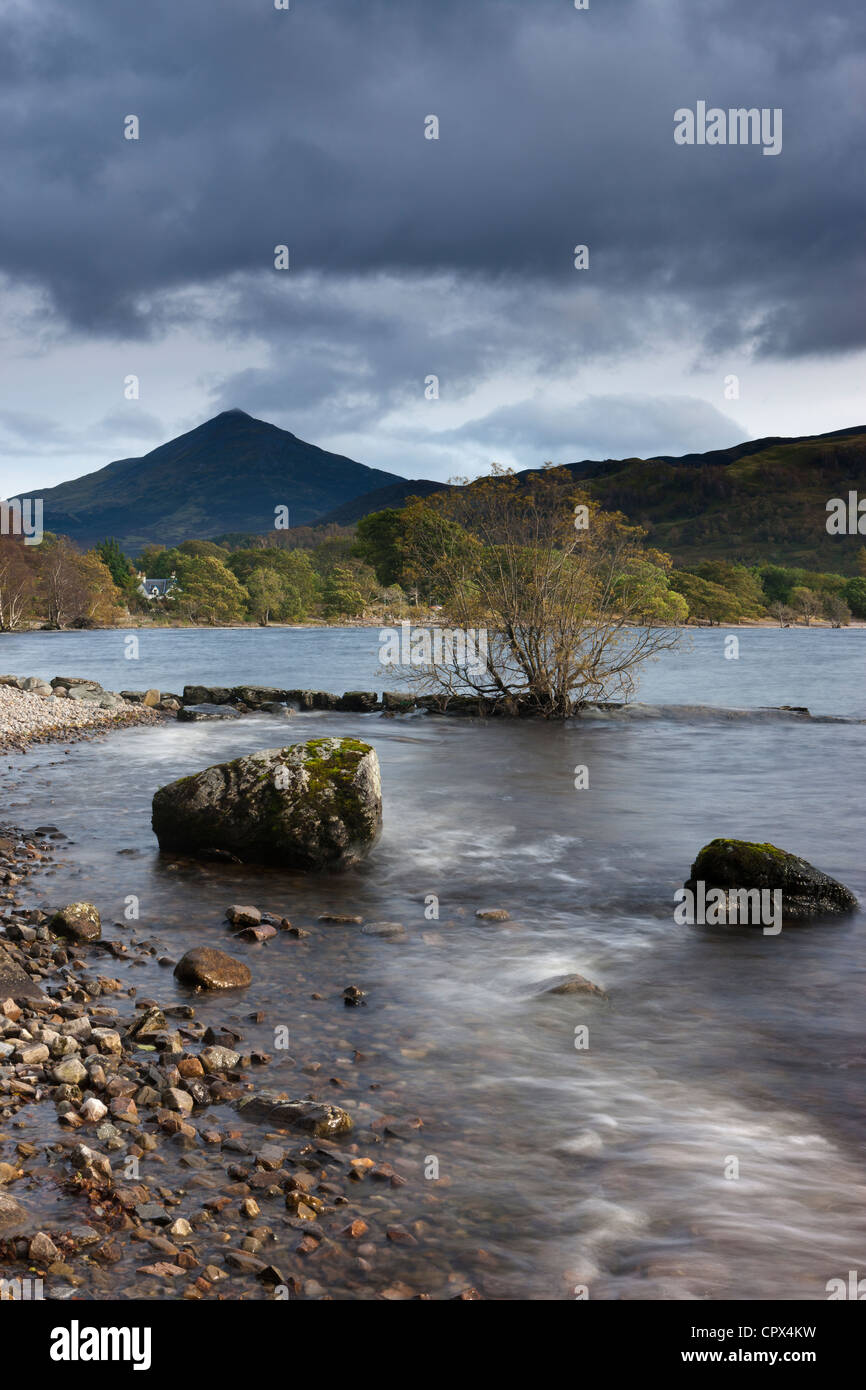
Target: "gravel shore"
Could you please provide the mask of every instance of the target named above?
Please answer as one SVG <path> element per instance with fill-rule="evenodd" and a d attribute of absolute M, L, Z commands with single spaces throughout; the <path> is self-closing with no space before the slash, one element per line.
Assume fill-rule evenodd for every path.
<path fill-rule="evenodd" d="M 64 740 L 88 733 L 131 724 L 161 722 L 161 714 L 145 706 L 119 701 L 117 709 L 103 709 L 95 702 L 43 695 L 0 684 L 0 751 L 20 750 L 30 743 L 60 739 Z"/>

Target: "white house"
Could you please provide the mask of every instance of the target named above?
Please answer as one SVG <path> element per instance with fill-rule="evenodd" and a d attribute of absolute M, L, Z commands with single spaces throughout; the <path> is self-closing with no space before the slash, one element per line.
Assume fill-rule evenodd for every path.
<path fill-rule="evenodd" d="M 139 580 L 138 592 L 151 600 L 163 599 L 170 595 L 177 587 L 175 575 L 173 574 L 168 578 L 148 578 L 139 572 L 137 576 Z"/>

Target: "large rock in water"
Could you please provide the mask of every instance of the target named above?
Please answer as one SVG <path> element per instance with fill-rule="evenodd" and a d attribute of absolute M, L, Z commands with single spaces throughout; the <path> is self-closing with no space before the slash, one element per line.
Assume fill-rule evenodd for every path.
<path fill-rule="evenodd" d="M 245 987 L 251 982 L 252 976 L 249 967 L 243 962 L 221 951 L 206 946 L 189 950 L 175 966 L 174 975 L 180 981 L 200 989 L 211 990 Z"/>
<path fill-rule="evenodd" d="M 382 823 L 380 774 L 377 755 L 371 746 L 353 738 L 317 738 L 304 743 L 263 751 L 215 766 L 161 788 L 153 798 L 152 825 L 161 849 L 208 857 L 216 850 L 228 853 L 245 862 L 269 863 L 303 870 L 349 866 L 362 858 L 376 840 Z"/>
<path fill-rule="evenodd" d="M 803 859 L 769 844 L 717 838 L 702 848 L 692 866 L 690 877 L 684 886 L 694 891 L 701 880 L 707 888 L 782 890 L 782 915 L 784 919 L 803 919 L 828 914 L 840 914 L 857 910 L 858 900 L 850 890 Z"/>

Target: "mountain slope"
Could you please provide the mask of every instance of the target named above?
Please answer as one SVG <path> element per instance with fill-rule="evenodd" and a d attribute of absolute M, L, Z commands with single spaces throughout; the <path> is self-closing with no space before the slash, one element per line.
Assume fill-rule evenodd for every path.
<path fill-rule="evenodd" d="M 390 508 L 399 508 L 411 496 L 426 497 L 435 492 L 447 490 L 449 484 L 420 479 L 410 480 L 401 478 L 399 481 L 352 499 L 320 518 L 320 524 L 334 523 L 347 526 L 352 525 L 369 513 Z"/>
<path fill-rule="evenodd" d="M 679 565 L 722 558 L 750 563 L 762 560 L 854 574 L 860 549 L 866 544 L 864 535 L 831 536 L 826 529 L 828 499 L 847 498 L 850 489 L 866 497 L 866 425 L 815 436 L 763 439 L 704 454 L 569 465 L 572 472 L 604 507 L 621 511 L 647 528 L 651 544 L 670 553 Z"/>
<path fill-rule="evenodd" d="M 564 465 L 584 488 L 607 509 L 618 510 L 647 529 L 650 543 L 670 553 L 678 565 L 687 566 L 703 559 L 725 559 L 750 563 L 765 561 L 855 574 L 859 551 L 866 543 L 866 535 L 832 536 L 826 532 L 827 500 L 847 496 L 850 489 L 866 497 L 866 425 L 814 436 L 765 438 L 743 442 L 730 448 L 675 457 L 585 460 Z M 330 514 L 328 519 L 350 525 L 368 512 L 402 504 L 402 496 L 425 495 L 443 486 L 402 480 L 397 485 L 355 498 Z M 541 469 L 519 471 L 518 478 L 529 481 Z"/>
<path fill-rule="evenodd" d="M 146 541 L 168 545 L 230 531 L 266 532 L 273 527 L 276 506 L 288 506 L 292 525 L 306 525 L 353 498 L 407 480 L 326 451 L 239 410 L 229 410 L 139 458 L 119 460 L 81 478 L 27 495 L 44 499 L 44 529 L 67 535 L 85 547 L 112 535 L 132 554 Z"/>

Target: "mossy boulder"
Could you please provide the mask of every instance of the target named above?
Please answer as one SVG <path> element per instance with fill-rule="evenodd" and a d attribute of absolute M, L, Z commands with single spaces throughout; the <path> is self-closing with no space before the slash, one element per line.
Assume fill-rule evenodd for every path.
<path fill-rule="evenodd" d="M 101 939 L 101 922 L 99 912 L 93 904 L 86 902 L 75 902 L 67 905 L 57 911 L 50 920 L 49 927 L 55 933 L 75 941 L 88 942 Z"/>
<path fill-rule="evenodd" d="M 755 843 L 739 840 L 716 838 L 700 849 L 685 886 L 695 892 L 698 883 L 703 882 L 706 888 L 782 890 L 782 916 L 786 919 L 800 919 L 855 911 L 859 905 L 856 897 L 849 889 L 801 858 L 768 843 Z"/>
<path fill-rule="evenodd" d="M 317 738 L 301 744 L 266 750 L 209 768 L 161 788 L 153 798 L 152 825 L 161 849 L 211 858 L 217 850 L 244 862 L 265 863 L 303 870 L 345 867 L 358 862 L 370 849 L 380 832 L 382 818 L 380 772 L 376 750 L 360 740 L 349 738 Z"/>

